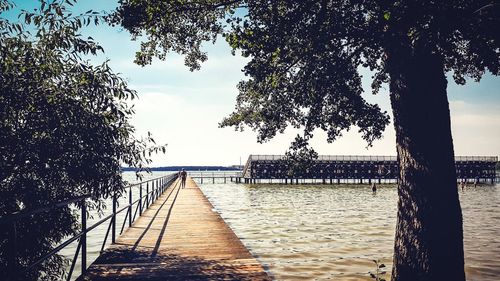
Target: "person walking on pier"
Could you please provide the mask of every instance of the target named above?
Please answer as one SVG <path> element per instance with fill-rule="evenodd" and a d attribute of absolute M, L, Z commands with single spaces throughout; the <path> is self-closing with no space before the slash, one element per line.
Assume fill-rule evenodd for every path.
<path fill-rule="evenodd" d="M 185 188 L 186 181 L 187 175 L 187 173 L 183 168 L 181 172 L 180 171 L 181 183 L 181 187 L 184 188 Z"/>

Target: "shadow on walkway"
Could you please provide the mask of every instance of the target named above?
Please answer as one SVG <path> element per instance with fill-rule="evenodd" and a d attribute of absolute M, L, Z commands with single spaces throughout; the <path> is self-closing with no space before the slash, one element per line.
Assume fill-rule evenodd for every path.
<path fill-rule="evenodd" d="M 195 257 L 186 257 L 174 254 L 157 253 L 155 256 L 151 256 L 151 249 L 143 250 L 139 248 L 132 250 L 129 248 L 116 247 L 107 251 L 95 261 L 92 267 L 85 277 L 82 277 L 77 280 L 272 280 L 263 272 L 255 271 L 255 268 L 260 266 L 258 263 L 250 264 L 244 259 L 240 265 L 234 259 L 227 263 L 222 260 L 211 260 Z"/>

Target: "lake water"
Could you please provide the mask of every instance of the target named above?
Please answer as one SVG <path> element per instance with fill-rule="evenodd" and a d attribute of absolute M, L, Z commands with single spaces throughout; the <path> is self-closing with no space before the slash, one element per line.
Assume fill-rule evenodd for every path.
<path fill-rule="evenodd" d="M 383 276 L 388 280 L 391 265 L 396 214 L 397 192 L 395 185 L 381 185 L 375 195 L 367 185 L 264 185 L 233 184 L 234 183 L 204 184 L 199 186 L 220 214 L 242 241 L 277 280 L 372 280 L 367 272 L 376 270 L 372 259 L 379 260 L 389 268 L 389 273 Z M 467 280 L 500 280 L 500 186 L 481 186 L 475 188 L 471 187 L 459 192 L 464 218 L 464 231 Z M 88 237 L 88 264 L 92 263 L 98 255 L 109 223 L 105 222 L 90 233 Z M 76 246 L 76 242 L 61 251 L 64 256 L 72 259 Z M 169 174 L 169 172 L 158 172 L 146 176 L 145 180 Z M 130 182 L 135 182 L 134 173 L 126 172 L 123 176 Z M 125 211 L 118 216 L 118 232 L 124 219 Z M 73 277 L 79 276 L 79 258 Z M 95 216 L 87 222 L 89 226 L 100 218 Z M 124 196 L 121 207 L 129 201 Z M 137 191 L 133 196 L 137 199 Z M 110 214 L 109 208 L 105 213 Z"/>
<path fill-rule="evenodd" d="M 243 242 L 277 280 L 372 280 L 367 272 L 376 270 L 372 260 L 379 260 L 387 266 L 389 272 L 384 275 L 389 281 L 392 262 L 393 245 L 396 219 L 397 189 L 395 185 L 381 185 L 375 195 L 367 185 L 347 185 L 323 186 L 219 184 L 205 184 L 200 187 L 219 213 Z M 464 240 L 467 280 L 500 280 L 500 186 L 485 185 L 476 187 L 469 187 L 459 193 L 464 219 Z"/>

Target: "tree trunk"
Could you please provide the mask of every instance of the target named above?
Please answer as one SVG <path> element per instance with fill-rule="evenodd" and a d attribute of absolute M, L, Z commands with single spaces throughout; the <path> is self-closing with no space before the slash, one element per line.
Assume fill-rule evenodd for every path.
<path fill-rule="evenodd" d="M 462 217 L 457 188 L 453 144 L 451 133 L 449 106 L 446 93 L 447 82 L 442 59 L 429 51 L 416 52 L 407 48 L 400 48 L 388 53 L 387 65 L 390 75 L 390 94 L 393 113 L 400 170 L 398 190 L 399 198 L 392 275 L 392 280 L 465 280 L 464 264 Z"/>

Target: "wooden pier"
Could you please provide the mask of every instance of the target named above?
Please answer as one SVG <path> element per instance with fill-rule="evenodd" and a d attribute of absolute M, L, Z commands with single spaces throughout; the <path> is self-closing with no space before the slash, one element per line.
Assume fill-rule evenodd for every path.
<path fill-rule="evenodd" d="M 201 184 L 210 183 L 216 184 L 216 179 L 218 183 L 221 182 L 225 183 L 230 182 L 238 182 L 242 175 L 241 171 L 191 171 L 187 173 L 191 179 L 196 180 Z"/>
<path fill-rule="evenodd" d="M 237 182 L 252 183 L 272 183 L 274 179 L 276 183 L 293 184 L 316 183 L 327 184 L 352 183 L 393 182 L 397 182 L 399 171 L 397 156 L 324 155 L 319 155 L 307 169 L 296 171 L 290 174 L 290 164 L 285 155 L 250 155 L 242 172 L 242 178 L 236 178 Z M 493 183 L 496 179 L 495 168 L 498 161 L 498 156 L 456 156 L 455 161 L 457 177 L 457 181 Z"/>
<path fill-rule="evenodd" d="M 261 265 L 251 254 L 234 233 L 214 210 L 211 204 L 192 179 L 188 178 L 185 188 L 180 188 L 180 180 L 175 181 L 135 223 L 130 227 L 106 250 L 99 257 L 78 280 L 271 280 Z"/>

